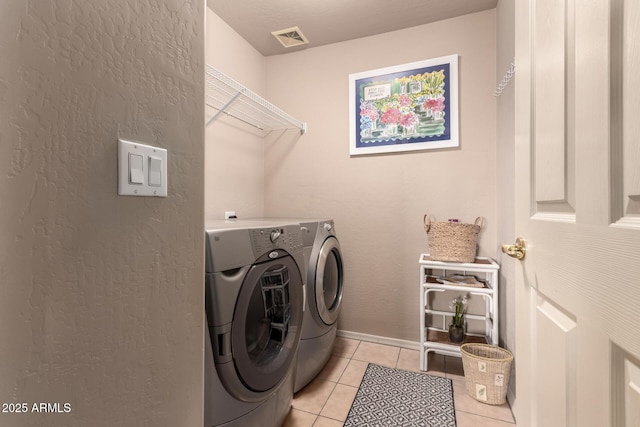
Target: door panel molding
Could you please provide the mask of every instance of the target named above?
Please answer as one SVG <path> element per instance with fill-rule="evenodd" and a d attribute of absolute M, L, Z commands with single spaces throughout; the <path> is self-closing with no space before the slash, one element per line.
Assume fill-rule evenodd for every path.
<path fill-rule="evenodd" d="M 577 368 L 575 362 L 577 355 L 577 324 L 574 316 L 569 315 L 538 293 L 534 320 L 536 324 L 536 358 L 534 362 L 534 376 L 536 383 L 536 406 L 535 410 L 537 425 L 542 426 L 562 425 L 568 427 L 577 427 L 577 403 L 576 399 L 577 381 Z"/>
<path fill-rule="evenodd" d="M 640 228 L 640 170 L 637 166 L 640 162 L 640 123 L 637 119 L 637 115 L 640 110 L 640 84 L 637 80 L 640 70 L 640 48 L 637 41 L 640 36 L 640 5 L 637 1 L 621 0 L 611 0 L 610 33 L 610 51 L 611 61 L 610 68 L 611 80 L 610 84 L 611 124 L 610 134 L 611 142 L 611 211 L 612 222 L 621 227 Z"/>
<path fill-rule="evenodd" d="M 611 397 L 612 417 L 611 421 L 612 427 L 624 427 L 634 425 L 640 420 L 640 362 L 622 349 L 614 343 L 611 343 L 612 360 L 611 365 L 612 392 Z"/>
<path fill-rule="evenodd" d="M 573 112 L 572 94 L 574 85 L 572 60 L 573 44 L 573 25 L 567 16 L 572 6 L 572 0 L 538 0 L 534 2 L 533 25 L 533 40 L 535 55 L 533 55 L 533 124 L 532 132 L 534 169 L 535 212 L 548 212 L 571 213 L 575 212 L 574 203 L 574 135 L 572 131 L 573 122 L 570 118 Z"/>
<path fill-rule="evenodd" d="M 531 217 L 531 219 L 536 220 L 547 221 L 551 222 L 572 223 L 576 223 L 576 215 L 572 213 L 566 213 L 558 212 L 560 213 L 544 212 L 538 212 Z"/>

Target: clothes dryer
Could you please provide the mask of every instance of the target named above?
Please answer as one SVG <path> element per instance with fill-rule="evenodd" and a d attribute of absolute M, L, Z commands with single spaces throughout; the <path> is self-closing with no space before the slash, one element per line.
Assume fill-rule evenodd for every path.
<path fill-rule="evenodd" d="M 331 355 L 337 331 L 337 325 L 340 312 L 344 286 L 344 269 L 341 249 L 335 230 L 334 221 L 330 219 L 318 220 L 303 220 L 299 220 L 302 231 L 306 266 L 306 298 L 299 352 L 297 358 L 295 383 L 294 390 L 297 392 L 314 379 L 326 364 Z"/>
<path fill-rule="evenodd" d="M 281 425 L 289 412 L 293 395 L 294 373 L 301 332 L 303 304 L 303 281 L 299 266 L 304 265 L 301 229 L 299 224 L 280 224 L 252 221 L 220 221 L 207 224 L 206 238 L 205 310 L 208 327 L 205 342 L 205 392 L 204 417 L 205 427 L 219 426 L 234 427 L 256 426 L 275 427 Z"/>

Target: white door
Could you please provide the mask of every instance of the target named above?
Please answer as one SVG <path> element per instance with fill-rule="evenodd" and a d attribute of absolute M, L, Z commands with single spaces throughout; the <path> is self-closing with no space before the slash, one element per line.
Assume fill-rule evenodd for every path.
<path fill-rule="evenodd" d="M 516 415 L 518 427 L 565 427 L 640 426 L 640 0 L 516 0 L 516 233 L 526 241 L 526 256 L 522 261 L 508 259 L 516 264 Z"/>

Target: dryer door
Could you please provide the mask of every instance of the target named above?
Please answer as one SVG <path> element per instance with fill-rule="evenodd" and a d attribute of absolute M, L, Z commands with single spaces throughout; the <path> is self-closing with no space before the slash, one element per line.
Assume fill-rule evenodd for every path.
<path fill-rule="evenodd" d="M 267 392 L 281 383 L 291 371 L 298 347 L 302 321 L 303 283 L 299 269 L 293 258 L 284 250 L 274 250 L 267 254 L 251 267 L 244 280 L 236 302 L 231 333 L 232 348 L 235 370 L 242 384 L 253 393 Z"/>
<path fill-rule="evenodd" d="M 342 259 L 339 242 L 335 237 L 331 236 L 325 240 L 320 250 L 316 267 L 315 288 L 315 293 L 316 305 L 318 313 L 323 322 L 328 325 L 335 323 L 339 315 L 341 302 L 343 291 L 343 280 L 344 276 Z"/>

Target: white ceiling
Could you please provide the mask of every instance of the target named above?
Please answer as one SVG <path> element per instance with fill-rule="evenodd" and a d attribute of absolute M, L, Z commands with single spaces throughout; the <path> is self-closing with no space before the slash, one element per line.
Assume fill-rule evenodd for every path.
<path fill-rule="evenodd" d="M 207 5 L 223 20 L 264 56 L 286 53 L 299 50 L 388 32 L 425 24 L 467 14 L 495 8 L 498 0 L 207 0 Z M 309 41 L 308 45 L 285 48 L 272 36 L 271 32 L 289 28 L 297 25 Z"/>

